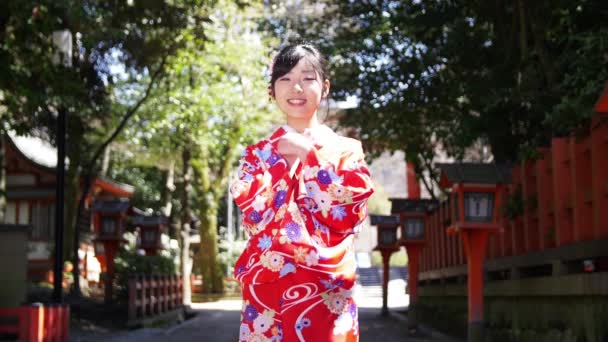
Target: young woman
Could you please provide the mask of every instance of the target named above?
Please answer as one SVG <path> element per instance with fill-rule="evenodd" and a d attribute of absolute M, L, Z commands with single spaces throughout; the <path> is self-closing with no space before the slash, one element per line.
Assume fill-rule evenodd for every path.
<path fill-rule="evenodd" d="M 231 184 L 231 191 L 243 214 L 243 224 L 250 237 L 246 248 L 235 266 L 235 276 L 241 283 L 244 303 L 239 341 L 358 341 L 357 307 L 351 296 L 357 272 L 352 241 L 359 225 L 367 217 L 366 202 L 373 190 L 360 141 L 340 136 L 318 121 L 317 114 L 321 101 L 328 96 L 330 83 L 327 77 L 326 60 L 315 47 L 307 44 L 285 46 L 274 59 L 269 93 L 286 117 L 286 124 L 275 131 L 269 138 L 247 147 L 242 156 L 237 179 Z"/>

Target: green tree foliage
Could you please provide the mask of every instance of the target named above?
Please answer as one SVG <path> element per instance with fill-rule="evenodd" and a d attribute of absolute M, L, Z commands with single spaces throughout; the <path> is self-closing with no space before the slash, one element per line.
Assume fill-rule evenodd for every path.
<path fill-rule="evenodd" d="M 68 114 L 67 135 L 67 155 L 70 161 L 66 177 L 67 193 L 65 198 L 71 199 L 66 206 L 65 258 L 73 258 L 78 233 L 75 229 L 77 216 L 83 206 L 83 200 L 91 180 L 95 176 L 99 166 L 99 157 L 109 142 L 113 140 L 131 117 L 145 101 L 151 90 L 162 77 L 166 60 L 184 46 L 184 36 L 195 36 L 204 39 L 203 25 L 210 7 L 207 0 L 155 0 L 101 1 L 46 0 L 42 1 L 3 1 L 0 5 L 0 113 L 2 117 L 2 129 L 16 130 L 20 133 L 38 134 L 54 141 L 56 114 L 60 110 Z M 56 63 L 54 56 L 57 52 L 52 41 L 53 31 L 66 29 L 72 32 L 73 38 L 71 66 Z M 85 188 L 79 193 L 78 188 L 83 174 Z"/>
<path fill-rule="evenodd" d="M 229 1 L 218 1 L 218 10 L 211 12 L 209 23 L 204 24 L 207 40 L 201 49 L 183 48 L 167 62 L 167 77 L 153 93 L 150 99 L 125 133 L 123 140 L 131 146 L 136 158 L 136 162 L 154 164 L 161 168 L 170 161 L 181 164 L 185 150 L 194 169 L 194 187 L 189 195 L 196 207 L 194 212 L 201 220 L 200 228 L 201 244 L 198 262 L 203 279 L 203 287 L 206 292 L 221 292 L 223 288 L 222 278 L 225 272 L 218 259 L 217 219 L 219 202 L 227 189 L 227 181 L 239 154 L 247 144 L 251 143 L 269 130 L 271 122 L 276 122 L 277 114 L 271 111 L 263 73 L 269 60 L 269 41 L 257 31 L 257 18 L 260 8 L 252 3 L 244 9 Z M 186 42 L 194 37 L 185 37 Z"/>
<path fill-rule="evenodd" d="M 489 144 L 496 161 L 514 161 L 521 151 L 547 143 L 551 136 L 565 134 L 591 116 L 591 108 L 608 78 L 606 47 L 608 3 L 600 0 L 520 1 L 424 1 L 416 0 L 394 1 L 331 1 L 297 2 L 298 6 L 310 10 L 297 13 L 276 11 L 280 16 L 267 20 L 267 27 L 282 34 L 291 29 L 303 38 L 318 42 L 331 57 L 333 71 L 332 86 L 337 98 L 356 95 L 360 101 L 358 107 L 348 112 L 341 124 L 356 128 L 365 145 L 374 152 L 405 149 L 407 159 L 415 164 L 418 173 L 425 169 L 433 171 L 432 159 L 437 146 L 444 146 L 450 155 L 460 158 L 467 147 L 480 138 Z M 282 8 L 278 2 L 273 2 L 273 8 Z"/>

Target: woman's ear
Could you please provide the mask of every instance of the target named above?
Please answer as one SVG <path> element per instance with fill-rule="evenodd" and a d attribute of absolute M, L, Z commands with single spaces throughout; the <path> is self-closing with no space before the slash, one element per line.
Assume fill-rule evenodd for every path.
<path fill-rule="evenodd" d="M 322 97 L 325 98 L 329 95 L 330 83 L 331 82 L 327 79 L 325 79 L 323 87 L 323 92 Z"/>

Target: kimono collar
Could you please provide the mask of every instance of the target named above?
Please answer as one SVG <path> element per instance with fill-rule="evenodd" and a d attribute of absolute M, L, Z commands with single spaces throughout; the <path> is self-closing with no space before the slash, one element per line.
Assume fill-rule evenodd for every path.
<path fill-rule="evenodd" d="M 335 132 L 327 126 L 323 124 L 320 124 L 314 127 L 306 129 L 313 136 L 321 136 L 329 134 L 334 136 Z M 286 133 L 291 132 L 298 132 L 294 128 L 286 124 L 284 124 L 277 129 L 271 136 L 269 139 L 273 143 Z"/>

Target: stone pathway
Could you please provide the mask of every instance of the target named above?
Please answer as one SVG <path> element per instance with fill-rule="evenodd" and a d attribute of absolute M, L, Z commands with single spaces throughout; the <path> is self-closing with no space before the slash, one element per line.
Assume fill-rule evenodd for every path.
<path fill-rule="evenodd" d="M 240 317 L 241 301 L 234 299 L 227 299 L 214 302 L 193 304 L 192 309 L 198 313 L 195 317 L 179 325 L 167 328 L 147 328 L 124 332 L 99 332 L 88 334 L 75 334 L 70 340 L 82 342 L 86 341 L 93 342 L 102 341 L 121 342 L 134 341 L 153 342 L 168 341 L 175 342 L 198 341 L 235 342 L 238 338 L 238 328 Z M 380 316 L 380 307 L 363 307 L 359 309 L 361 341 L 381 341 L 385 342 L 394 341 L 434 341 L 453 342 L 457 341 L 427 329 L 422 329 L 420 336 L 414 337 L 407 336 L 406 319 L 397 309 L 392 309 L 388 317 Z"/>

